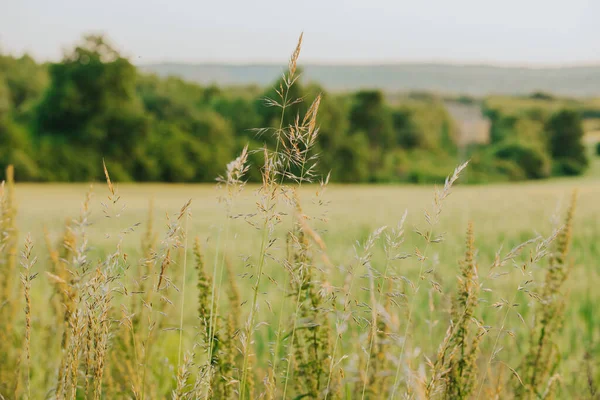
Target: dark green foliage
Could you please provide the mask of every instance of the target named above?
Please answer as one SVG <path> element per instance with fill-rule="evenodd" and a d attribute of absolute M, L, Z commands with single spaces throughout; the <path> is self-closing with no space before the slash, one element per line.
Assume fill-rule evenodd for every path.
<path fill-rule="evenodd" d="M 233 135 L 230 125 L 222 117 L 215 113 L 208 110 L 201 112 L 197 112 L 190 116 L 185 126 L 179 126 L 156 121 L 148 147 L 148 155 L 157 162 L 160 170 L 158 176 L 150 175 L 150 180 L 203 182 L 212 181 L 222 172 L 223 168 L 231 159 L 233 154 Z"/>
<path fill-rule="evenodd" d="M 488 118 L 490 118 L 492 122 L 490 133 L 490 139 L 491 143 L 499 143 L 511 136 L 517 121 L 517 117 L 510 115 L 503 115 L 499 114 L 496 110 L 488 113 Z"/>
<path fill-rule="evenodd" d="M 14 165 L 16 169 L 16 179 L 21 180 L 36 180 L 38 173 L 36 164 L 32 157 L 32 149 L 29 136 L 25 129 L 13 120 L 15 103 L 12 97 L 12 93 L 2 72 L 0 70 L 0 169 L 5 170 L 8 165 Z M 0 62 L 2 62 L 2 57 L 0 57 Z"/>
<path fill-rule="evenodd" d="M 495 150 L 494 157 L 500 160 L 512 161 L 522 172 L 524 179 L 540 179 L 550 176 L 551 161 L 547 154 L 539 148 L 525 143 L 517 142 L 509 142 L 498 146 Z"/>
<path fill-rule="evenodd" d="M 7 115 L 3 116 L 0 112 L 0 169 L 4 170 L 9 165 L 14 165 L 15 169 L 15 178 L 19 180 L 37 180 L 39 176 L 39 170 L 34 159 L 32 157 L 32 146 L 27 132 Z"/>
<path fill-rule="evenodd" d="M 61 62 L 50 66 L 51 85 L 38 109 L 38 128 L 42 135 L 65 138 L 67 142 L 83 147 L 92 148 L 104 157 L 127 158 L 147 136 L 149 125 L 141 105 L 136 96 L 135 89 L 136 69 L 129 61 L 123 58 L 100 37 L 92 36 L 85 38 L 84 43 L 78 47 Z"/>
<path fill-rule="evenodd" d="M 316 151 L 319 155 L 320 171 L 325 174 L 331 171 L 335 175 L 341 167 L 339 165 L 340 161 L 339 155 L 344 146 L 347 146 L 346 140 L 348 139 L 349 122 L 347 117 L 348 113 L 348 105 L 344 96 L 336 96 L 330 93 L 326 93 L 319 88 L 313 88 L 322 92 L 322 100 L 319 109 L 319 117 L 320 127 Z M 348 181 L 356 181 L 359 179 L 347 175 Z"/>
<path fill-rule="evenodd" d="M 584 172 L 587 166 L 575 160 L 567 158 L 562 158 L 554 161 L 553 166 L 553 175 L 560 176 L 575 176 L 580 175 Z"/>
<path fill-rule="evenodd" d="M 297 124 L 297 115 L 304 115 L 312 102 L 320 95 L 319 134 L 312 152 L 320 157 L 314 175 L 323 177 L 330 172 L 333 182 L 391 182 L 442 183 L 449 169 L 466 158 L 474 160 L 467 181 L 480 182 L 545 178 L 552 172 L 556 175 L 581 174 L 587 165 L 581 141 L 581 121 L 575 113 L 556 108 L 556 104 L 572 104 L 541 93 L 526 97 L 484 101 L 484 113 L 491 119 L 491 146 L 466 151 L 458 148 L 458 130 L 439 96 L 424 92 L 414 92 L 388 98 L 379 90 L 362 90 L 354 93 L 332 94 L 315 84 L 303 84 L 301 78 L 288 90 L 280 91 L 285 84 L 280 78 L 271 88 L 202 86 L 174 77 L 143 75 L 100 36 L 88 36 L 58 63 L 40 65 L 28 56 L 17 58 L 0 55 L 0 167 L 15 164 L 17 179 L 35 181 L 85 181 L 103 179 L 102 159 L 108 164 L 114 179 L 125 181 L 211 182 L 222 173 L 223 167 L 249 143 L 249 162 L 257 166 L 263 163 L 262 147 L 274 148 L 279 130 Z M 259 181 L 259 169 L 251 169 L 248 180 Z M 458 98 L 462 102 L 474 104 L 473 98 Z M 286 103 L 283 122 L 280 105 Z"/>
<path fill-rule="evenodd" d="M 596 155 L 600 156 L 600 143 L 599 141 L 596 145 Z"/>
<path fill-rule="evenodd" d="M 3 74 L 0 74 L 0 117 L 7 115 L 11 109 L 13 103 L 10 94 L 11 94 Z"/>
<path fill-rule="evenodd" d="M 392 115 L 384 102 L 383 94 L 379 91 L 360 91 L 353 96 L 353 103 L 350 112 L 349 119 L 351 132 L 363 132 L 366 136 L 371 147 L 389 147 L 394 145 L 394 136 Z"/>
<path fill-rule="evenodd" d="M 260 127 L 262 122 L 261 117 L 253 100 L 240 97 L 220 96 L 214 100 L 213 105 L 215 111 L 224 117 L 229 121 L 231 121 L 233 130 L 237 136 L 247 137 L 249 138 L 253 136 L 252 132 L 249 128 L 254 127 Z"/>
<path fill-rule="evenodd" d="M 551 101 L 555 99 L 551 94 L 544 92 L 542 92 L 538 91 L 531 94 L 529 97 L 533 99 L 540 100 L 546 100 Z"/>
<path fill-rule="evenodd" d="M 308 93 L 304 87 L 297 83 L 287 89 L 281 77 L 280 79 L 272 84 L 268 88 L 262 95 L 255 99 L 255 108 L 261 118 L 260 127 L 265 127 L 278 128 L 280 124 L 284 127 L 294 125 L 297 115 L 304 115 L 312 100 L 305 97 Z M 282 108 L 280 107 L 285 105 L 285 109 L 282 122 Z M 273 101 L 281 106 L 277 106 L 273 105 Z M 285 93 L 282 99 L 280 93 Z M 250 128 L 257 128 L 257 126 L 249 127 Z"/>
<path fill-rule="evenodd" d="M 588 165 L 588 161 L 582 139 L 584 134 L 580 116 L 576 111 L 565 109 L 555 113 L 546 124 L 546 130 L 548 133 L 550 145 L 550 154 L 557 164 L 556 172 L 561 175 L 577 175 L 584 171 Z"/>
<path fill-rule="evenodd" d="M 0 83 L 0 100 L 4 95 L 8 95 L 13 108 L 19 117 L 24 117 L 41 97 L 46 89 L 48 84 L 48 74 L 44 65 L 38 65 L 32 58 L 27 55 L 17 58 L 0 55 L 0 82 L 5 81 L 4 83 L 8 92 L 3 94 L 1 88 L 4 84 Z"/>
<path fill-rule="evenodd" d="M 580 112 L 568 107 L 570 100 L 559 101 L 549 96 L 538 94 L 526 100 L 520 99 L 512 101 L 504 99 L 493 102 L 489 101 L 485 104 L 485 112 L 492 124 L 490 134 L 491 142 L 500 146 L 492 156 L 503 162 L 499 164 L 501 172 L 512 180 L 547 178 L 550 173 L 557 176 L 568 175 L 580 175 L 586 170 L 588 163 L 585 147 L 582 141 L 584 133 Z M 517 165 L 518 169 L 505 163 L 507 161 Z M 519 168 L 524 174 L 519 174 Z"/>
<path fill-rule="evenodd" d="M 340 182 L 366 182 L 369 178 L 369 154 L 368 141 L 364 135 L 360 134 L 351 134 L 338 149 L 336 155 L 337 163 L 336 168 L 332 171 L 336 180 Z"/>
<path fill-rule="evenodd" d="M 410 112 L 407 108 L 404 108 L 393 111 L 393 125 L 396 132 L 396 139 L 398 144 L 403 148 L 410 149 L 418 147 L 420 140 L 420 136 L 414 122 L 411 118 Z"/>

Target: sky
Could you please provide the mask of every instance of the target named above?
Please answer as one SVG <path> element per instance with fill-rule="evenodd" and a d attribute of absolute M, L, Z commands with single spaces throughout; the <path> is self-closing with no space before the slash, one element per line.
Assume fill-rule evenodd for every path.
<path fill-rule="evenodd" d="M 293 49 L 300 31 L 305 33 L 301 60 L 308 63 L 359 63 L 434 62 L 528 66 L 600 64 L 600 0 L 296 0 L 36 0 L 0 0 L 0 51 L 18 55 L 27 52 L 39 60 L 59 60 L 65 49 L 72 48 L 85 33 L 104 33 L 118 50 L 138 64 L 169 61 L 174 62 L 278 63 L 285 61 Z"/>

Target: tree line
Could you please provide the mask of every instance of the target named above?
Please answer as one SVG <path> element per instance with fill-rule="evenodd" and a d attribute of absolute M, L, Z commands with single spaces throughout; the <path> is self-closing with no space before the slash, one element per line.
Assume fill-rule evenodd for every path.
<path fill-rule="evenodd" d="M 316 96 L 323 95 L 319 113 L 320 134 L 315 151 L 319 154 L 319 173 L 331 173 L 332 180 L 339 182 L 438 182 L 463 158 L 471 158 L 473 165 L 468 179 L 472 182 L 533 179 L 582 173 L 587 166 L 580 112 L 566 107 L 549 112 L 533 107 L 510 112 L 484 102 L 483 109 L 492 122 L 490 144 L 459 148 L 457 127 L 439 97 L 418 95 L 406 96 L 400 101 L 391 101 L 379 90 L 363 90 L 351 93 L 331 93 L 312 83 L 295 83 L 289 97 L 295 99 L 282 118 L 280 109 L 269 106 L 267 99 L 276 97 L 277 81 L 271 88 L 202 86 L 173 77 L 164 78 L 143 73 L 99 36 L 87 36 L 58 63 L 38 64 L 30 56 L 16 57 L 0 54 L 0 168 L 14 163 L 17 179 L 24 181 L 90 181 L 102 179 L 102 159 L 111 166 L 111 176 L 121 181 L 212 182 L 247 143 L 251 150 L 275 144 L 275 138 L 259 129 L 294 123 L 297 114 L 303 115 Z M 251 153 L 251 163 L 262 164 L 261 153 Z"/>

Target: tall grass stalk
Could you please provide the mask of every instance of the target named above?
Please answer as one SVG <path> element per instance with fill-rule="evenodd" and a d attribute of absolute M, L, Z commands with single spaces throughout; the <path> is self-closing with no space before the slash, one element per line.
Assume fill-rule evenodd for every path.
<path fill-rule="evenodd" d="M 381 281 L 378 286 L 378 299 L 375 298 L 375 291 L 376 293 L 374 272 L 369 263 L 366 263 L 370 284 L 371 316 L 370 326 L 371 330 L 369 334 L 369 343 L 368 347 L 365 374 L 367 378 L 363 383 L 361 398 L 364 399 L 369 379 L 369 372 L 373 347 L 377 337 L 378 323 L 378 317 L 383 308 L 382 301 L 385 291 L 384 289 L 388 282 L 388 274 L 390 265 L 392 261 L 408 257 L 406 255 L 395 253 L 402 242 L 402 238 L 404 233 L 404 225 L 408 211 L 406 210 L 398 224 L 391 234 L 386 233 L 385 252 L 385 262 L 384 269 Z"/>
<path fill-rule="evenodd" d="M 549 247 L 557 237 L 561 229 L 554 231 L 545 239 L 540 236 L 535 237 L 517 245 L 506 255 L 502 259 L 497 255 L 495 260 L 490 269 L 488 276 L 494 278 L 493 271 L 508 264 L 509 262 L 516 263 L 519 256 L 528 246 L 537 243 L 536 247 L 526 259 L 522 261 L 519 269 L 526 277 L 530 277 L 530 272 L 531 266 L 535 265 L 547 256 Z M 489 356 L 485 365 L 485 371 L 477 393 L 477 398 L 480 398 L 488 376 L 488 372 L 491 367 L 492 363 L 496 358 L 500 350 L 498 346 L 500 339 L 503 334 L 511 334 L 505 330 L 509 314 L 518 306 L 516 300 L 519 292 L 525 293 L 533 299 L 538 298 L 538 294 L 528 288 L 533 279 L 527 279 L 526 281 L 519 284 L 510 301 L 503 299 L 492 304 L 491 307 L 501 310 L 506 309 L 502 319 Z M 521 378 L 514 369 L 506 365 L 520 382 Z M 519 318 L 522 319 L 522 315 L 518 314 Z"/>
<path fill-rule="evenodd" d="M 38 259 L 32 255 L 33 246 L 33 242 L 30 235 L 28 235 L 25 241 L 25 248 L 21 256 L 22 259 L 21 264 L 23 271 L 21 274 L 21 281 L 23 285 L 25 302 L 25 338 L 24 342 L 26 382 L 27 399 L 31 398 L 31 379 L 30 375 L 31 365 L 31 355 L 30 351 L 31 343 L 31 283 L 37 274 L 32 274 L 32 269 Z"/>
<path fill-rule="evenodd" d="M 180 317 L 179 330 L 178 362 L 177 364 L 178 368 L 181 368 L 181 358 L 183 342 L 183 332 L 184 328 L 183 324 L 185 305 L 185 293 L 187 273 L 187 265 L 188 243 L 188 229 L 190 213 L 189 206 L 185 212 L 184 244 L 184 252 L 182 284 L 181 295 Z"/>
<path fill-rule="evenodd" d="M 279 126 L 276 136 L 276 147 L 272 161 L 266 146 L 264 151 L 265 165 L 262 172 L 263 178 L 262 192 L 266 199 L 266 205 L 262 206 L 264 219 L 258 265 L 258 274 L 254 286 L 249 319 L 247 325 L 245 342 L 243 346 L 244 356 L 241 385 L 240 389 L 241 399 L 245 399 L 246 392 L 245 383 L 248 378 L 248 352 L 254 330 L 255 309 L 257 305 L 258 290 L 263 272 L 270 228 L 269 224 L 274 216 L 278 195 L 279 188 L 287 174 L 292 158 L 287 158 L 286 166 L 278 170 L 279 147 L 284 145 L 284 128 L 285 112 L 289 104 L 288 96 L 290 89 L 298 79 L 296 75 L 297 63 L 300 53 L 303 35 L 301 33 L 295 50 L 290 59 L 288 66 L 288 73 L 284 77 L 284 83 L 280 86 L 278 93 L 281 99 L 281 103 L 271 99 L 267 99 L 267 105 L 281 107 L 281 114 Z M 282 181 L 278 184 L 276 178 L 278 173 Z M 302 99 L 296 99 L 291 103 L 296 103 Z"/>
<path fill-rule="evenodd" d="M 436 188 L 432 208 L 432 212 L 425 211 L 425 219 L 429 226 L 428 232 L 424 233 L 417 231 L 426 241 L 426 245 L 423 252 L 416 250 L 415 255 L 419 261 L 419 266 L 418 281 L 413 291 L 413 295 L 410 303 L 398 361 L 391 397 L 394 398 L 399 385 L 400 373 L 404 359 L 404 354 L 416 302 L 417 295 L 421 286 L 421 281 L 424 279 L 423 274 L 425 263 L 430 245 L 441 241 L 441 237 L 437 238 L 433 238 L 433 228 L 438 224 L 444 200 L 450 195 L 452 186 L 458 179 L 461 172 L 468 166 L 468 161 L 456 167 L 452 175 L 447 178 L 444 187 L 441 191 Z"/>

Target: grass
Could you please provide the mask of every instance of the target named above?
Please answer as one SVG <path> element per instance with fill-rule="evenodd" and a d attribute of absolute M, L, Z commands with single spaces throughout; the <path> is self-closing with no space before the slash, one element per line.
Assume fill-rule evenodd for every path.
<path fill-rule="evenodd" d="M 566 202 L 573 188 L 580 190 L 580 204 L 577 215 L 578 230 L 594 229 L 594 218 L 600 211 L 595 206 L 595 198 L 600 192 L 600 180 L 562 179 L 553 181 L 477 186 L 457 186 L 449 199 L 440 224 L 450 240 L 456 238 L 456 245 L 462 242 L 461 234 L 469 220 L 479 221 L 478 234 L 482 247 L 495 246 L 506 239 L 517 240 L 525 234 L 548 227 L 549 221 L 559 202 Z M 422 212 L 433 201 L 433 186 L 420 186 L 330 185 L 327 190 L 327 223 L 323 223 L 324 237 L 331 252 L 348 255 L 355 240 L 363 240 L 372 229 L 400 219 L 405 210 L 409 210 L 408 227 L 422 222 Z M 189 222 L 192 234 L 214 241 L 224 219 L 223 207 L 218 200 L 219 191 L 212 185 L 128 184 L 118 184 L 119 192 L 126 206 L 116 228 L 114 221 L 103 217 L 101 203 L 108 192 L 104 186 L 96 184 L 94 230 L 90 234 L 90 240 L 107 248 L 116 241 L 105 236 L 137 223 L 145 224 L 148 218 L 149 200 L 153 201 L 153 213 L 155 228 L 163 227 L 166 213 L 175 214 L 186 199 L 191 198 L 194 212 Z M 47 227 L 54 241 L 62 235 L 65 221 L 77 214 L 89 185 L 81 184 L 25 184 L 17 184 L 16 199 L 18 206 L 16 223 L 22 233 L 31 232 L 37 244 L 43 242 L 43 226 Z M 247 186 L 244 194 L 238 201 L 238 212 L 253 211 L 257 186 Z M 245 252 L 259 244 L 259 238 L 254 235 L 241 235 L 236 241 L 239 252 Z M 313 213 L 321 208 L 312 203 L 315 187 L 307 187 L 300 190 L 307 213 Z M 124 246 L 132 251 L 139 251 L 139 235 L 131 235 L 124 238 Z M 251 230 L 242 222 L 233 222 L 241 232 Z M 459 255 L 461 249 L 458 245 L 452 254 Z M 484 221 L 494 221 L 485 225 Z"/>
<path fill-rule="evenodd" d="M 581 179 L 505 185 L 473 186 L 457 186 L 447 200 L 439 224 L 439 232 L 445 234 L 445 242 L 434 247 L 427 262 L 436 263 L 437 279 L 450 295 L 463 251 L 464 233 L 469 220 L 475 223 L 479 265 L 490 265 L 501 244 L 505 250 L 539 233 L 547 234 L 552 230 L 551 219 L 559 203 L 566 207 L 569 193 L 575 188 L 579 188 L 579 199 L 574 225 L 572 254 L 575 266 L 568 284 L 570 295 L 568 309 L 559 341 L 562 354 L 562 393 L 585 393 L 581 365 L 588 350 L 597 355 L 599 338 L 597 305 L 600 295 L 595 288 L 598 281 L 598 261 L 600 257 L 600 210 L 597 206 L 600 190 L 600 181 Z M 347 266 L 355 262 L 353 242 L 364 242 L 369 234 L 378 227 L 400 222 L 405 210 L 409 210 L 406 223 L 407 235 L 401 249 L 408 253 L 421 244 L 411 228 L 424 226 L 423 210 L 431 205 L 433 188 L 418 186 L 331 186 L 327 188 L 324 207 L 313 202 L 316 186 L 301 188 L 300 195 L 307 214 L 319 216 L 325 211 L 328 222 L 314 222 L 327 246 L 328 257 L 335 266 Z M 122 238 L 122 250 L 133 260 L 140 258 L 140 237 L 145 228 L 150 197 L 153 201 L 154 223 L 161 237 L 165 230 L 165 214 L 178 214 L 183 199 L 191 198 L 193 215 L 189 220 L 189 235 L 199 236 L 208 261 L 215 257 L 215 246 L 223 219 L 223 205 L 218 202 L 219 191 L 212 185 L 118 185 L 119 196 L 126 206 L 118 219 L 106 217 L 100 204 L 109 193 L 105 185 L 97 185 L 91 207 L 88 237 L 94 257 L 104 256 L 115 249 L 120 231 L 139 223 L 143 224 Z M 27 232 L 31 232 L 34 250 L 40 261 L 32 268 L 40 273 L 47 267 L 48 255 L 44 248 L 43 226 L 47 229 L 52 242 L 61 241 L 64 222 L 74 215 L 88 189 L 86 185 L 48 185 L 16 184 L 16 201 L 19 209 L 16 220 L 22 243 Z M 55 322 L 47 309 L 53 288 L 43 275 L 32 281 L 31 306 L 32 323 L 31 350 L 32 388 L 51 388 L 51 381 L 42 386 L 37 368 L 43 368 L 42 351 L 46 344 L 44 337 L 34 333 Z M 282 300 L 282 285 L 288 278 L 285 270 L 272 261 L 268 272 L 279 285 L 274 291 L 265 286 L 261 294 L 262 305 L 256 320 L 271 323 L 257 332 L 255 345 L 258 376 L 265 374 L 269 358 L 269 343 L 274 337 L 278 320 L 265 304 L 279 305 Z M 260 244 L 261 239 L 245 221 L 238 219 L 231 222 L 233 232 L 226 247 L 236 250 L 227 256 L 234 262 L 243 298 L 247 298 L 253 284 L 244 275 L 246 266 L 241 257 L 248 257 Z M 195 288 L 195 272 L 188 268 L 186 299 L 187 308 L 183 314 L 173 306 L 165 326 L 174 328 L 182 324 L 184 348 L 191 348 L 195 339 L 194 327 L 199 325 L 196 309 L 198 292 Z M 428 296 L 416 297 L 414 324 L 410 329 L 411 336 L 422 338 L 421 346 L 431 353 L 444 334 L 443 318 L 431 326 Z M 516 338 L 500 337 L 506 362 L 513 368 L 518 368 L 519 339 L 527 335 L 523 325 L 516 317 L 509 320 L 506 328 L 516 333 Z M 156 354 L 162 354 L 177 366 L 179 335 L 175 330 L 162 332 L 162 345 Z M 239 213 L 252 212 L 258 187 L 247 186 L 235 205 Z M 520 280 L 517 275 L 496 283 L 495 298 L 509 298 Z M 345 353 L 357 353 L 352 344 L 362 339 L 358 333 L 343 336 L 340 348 Z M 434 315 L 443 316 L 449 304 L 445 293 L 434 298 Z M 405 275 L 414 277 L 420 265 L 409 259 L 400 263 Z M 163 376 L 153 378 L 164 380 L 155 390 L 168 390 L 172 367 L 165 366 Z M 364 277 L 356 275 L 352 296 L 363 296 Z M 381 268 L 386 264 L 383 249 L 375 250 L 372 263 Z M 484 319 L 498 320 L 501 316 L 488 306 L 483 306 Z M 331 270 L 328 279 L 341 287 L 342 271 Z M 526 306 L 521 312 L 526 321 L 532 318 L 532 313 Z M 288 315 L 294 315 L 293 301 L 288 301 Z M 274 252 L 283 252 L 285 245 L 280 242 Z M 423 363 L 422 355 L 415 360 Z"/>
<path fill-rule="evenodd" d="M 107 182 L 90 191 L 85 185 L 46 185 L 14 184 L 10 167 L 0 194 L 0 358 L 0 395 L 6 398 L 78 398 L 193 399 L 320 398 L 332 399 L 426 398 L 594 398 L 598 389 L 597 360 L 600 354 L 597 304 L 600 298 L 597 291 L 600 229 L 600 181 L 592 177 L 507 185 L 460 186 L 461 164 L 441 188 L 409 186 L 336 186 L 313 176 L 319 96 L 303 116 L 298 116 L 294 125 L 260 131 L 279 138 L 276 150 L 263 149 L 264 166 L 247 166 L 246 150 L 226 167 L 218 188 L 207 185 L 120 185 L 109 180 L 110 165 L 105 168 Z M 300 99 L 287 99 L 295 77 L 301 39 L 276 98 L 268 103 L 283 110 Z M 243 177 L 248 168 L 261 168 L 262 185 L 246 186 Z"/>

